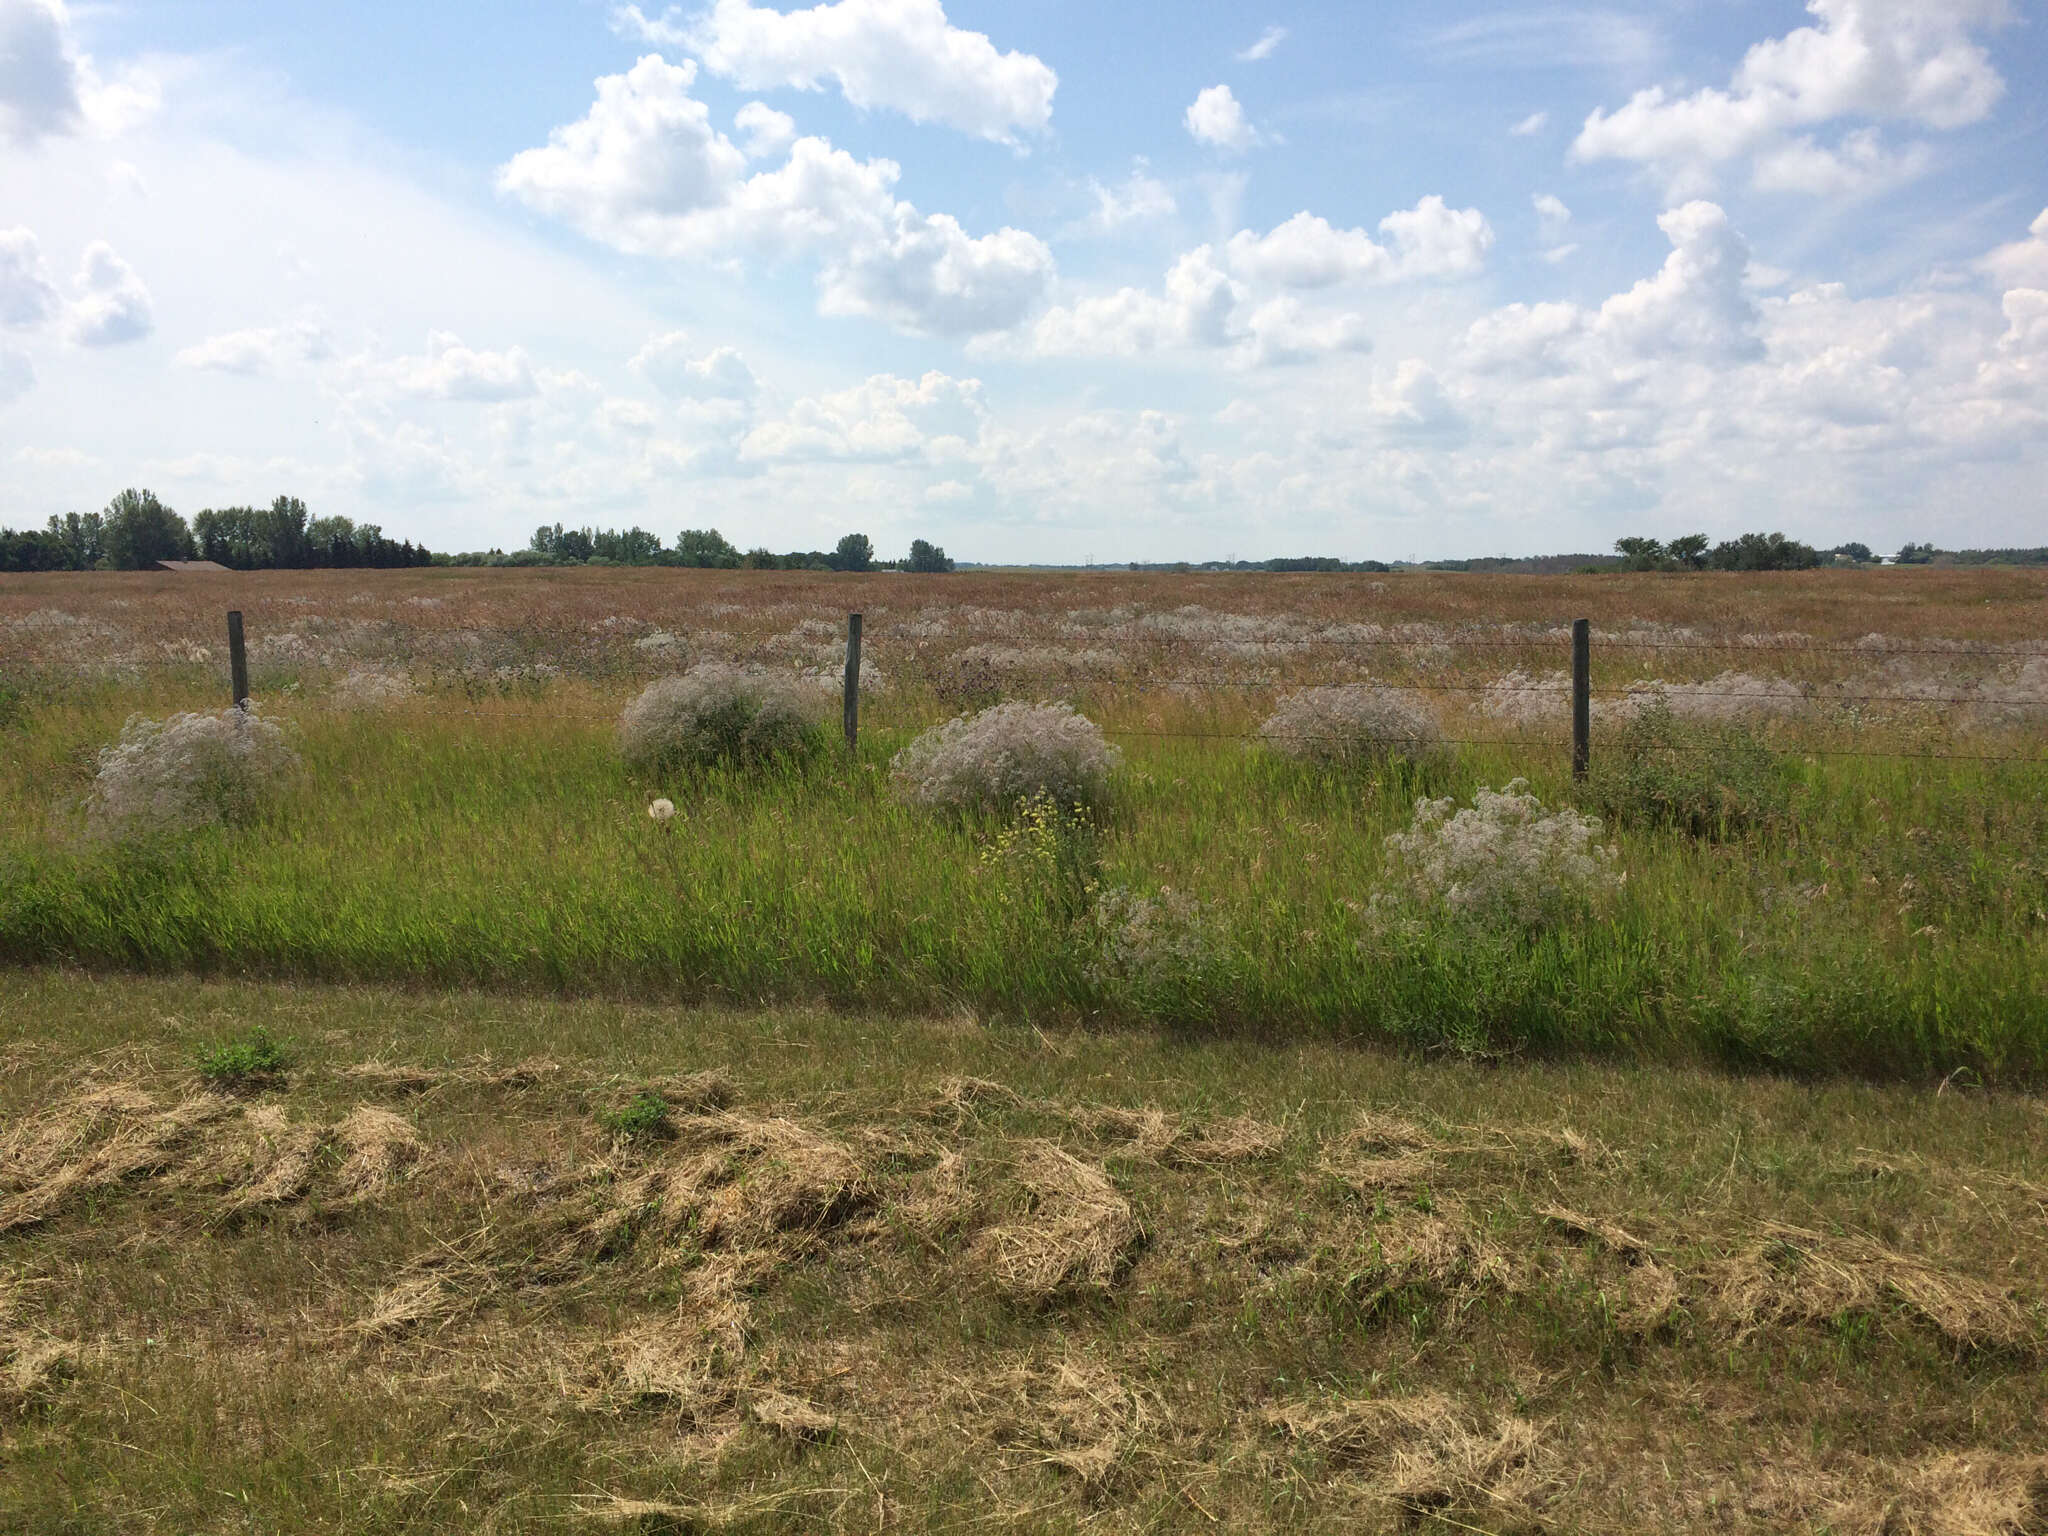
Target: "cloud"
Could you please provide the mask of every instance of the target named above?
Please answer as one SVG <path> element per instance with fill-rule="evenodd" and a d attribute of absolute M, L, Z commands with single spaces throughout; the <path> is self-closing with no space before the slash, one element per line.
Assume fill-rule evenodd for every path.
<path fill-rule="evenodd" d="M 2022 287 L 2048 289 L 2048 209 L 2044 211 L 2029 225 L 2029 238 L 2000 246 L 1981 259 L 1979 266 L 2006 288 Z"/>
<path fill-rule="evenodd" d="M 1571 222 L 1572 213 L 1569 207 L 1553 194 L 1540 193 L 1532 195 L 1532 204 L 1542 225 L 1549 231 L 1560 230 Z"/>
<path fill-rule="evenodd" d="M 0 230 L 0 325 L 23 329 L 38 327 L 57 314 L 62 304 L 57 290 L 48 277 L 36 235 L 25 227 Z"/>
<path fill-rule="evenodd" d="M 1140 156 L 1124 183 L 1110 187 L 1091 177 L 1086 186 L 1096 205 L 1086 216 L 1069 225 L 1065 233 L 1072 235 L 1107 237 L 1134 225 L 1147 224 L 1171 217 L 1178 211 L 1177 202 L 1172 192 L 1165 184 L 1149 174 L 1148 163 Z"/>
<path fill-rule="evenodd" d="M 1617 11 L 1560 6 L 1485 13 L 1421 35 L 1416 41 L 1423 52 L 1440 59 L 1470 66 L 1504 69 L 1554 69 L 1561 60 L 1611 69 L 1644 69 L 1663 54 L 1663 42 L 1654 27 L 1638 17 Z"/>
<path fill-rule="evenodd" d="M 1479 271 L 1496 236 L 1479 209 L 1450 210 L 1440 195 L 1422 197 L 1414 209 L 1388 214 L 1377 226 L 1388 242 L 1378 242 L 1362 229 L 1335 229 L 1324 218 L 1302 211 L 1261 237 L 1244 230 L 1231 237 L 1226 248 L 1229 268 L 1241 276 L 1290 288 L 1319 288 L 1356 280 L 1382 284 L 1419 278 L 1460 276 Z"/>
<path fill-rule="evenodd" d="M 692 399 L 750 399 L 759 391 L 758 379 L 737 350 L 726 345 L 696 357 L 685 332 L 673 332 L 649 339 L 628 363 L 631 370 L 670 395 Z"/>
<path fill-rule="evenodd" d="M 735 129 L 743 138 L 742 148 L 749 158 L 768 158 L 784 152 L 797 136 L 794 118 L 755 100 L 742 106 L 734 116 Z"/>
<path fill-rule="evenodd" d="M 532 397 L 540 388 L 526 351 L 516 346 L 505 352 L 476 351 L 464 345 L 459 337 L 444 331 L 429 335 L 427 353 L 424 357 L 399 359 L 392 374 L 400 393 L 418 398 L 485 403 L 504 402 Z"/>
<path fill-rule="evenodd" d="M 1547 111 L 1539 110 L 1531 113 L 1510 127 L 1509 132 L 1512 136 L 1529 137 L 1539 133 L 1548 125 L 1549 115 Z"/>
<path fill-rule="evenodd" d="M 1258 62 L 1269 58 L 1290 35 L 1288 27 L 1275 25 L 1266 27 L 1259 38 L 1246 48 L 1235 55 L 1238 62 Z"/>
<path fill-rule="evenodd" d="M 603 77 L 588 116 L 551 133 L 547 146 L 518 153 L 498 174 L 500 190 L 618 250 L 669 258 L 778 261 L 806 253 L 819 259 L 820 312 L 877 318 L 911 332 L 962 334 L 1007 329 L 1038 302 L 1053 274 L 1052 254 L 1036 237 L 1011 227 L 973 238 L 948 214 L 927 215 L 892 194 L 901 169 L 891 160 L 858 161 L 821 138 L 799 138 L 782 166 L 746 175 L 746 155 L 710 126 L 706 107 L 689 96 L 695 64 L 672 65 L 650 54 L 625 75 Z"/>
<path fill-rule="evenodd" d="M 1228 84 L 1219 84 L 1201 90 L 1184 115 L 1184 125 L 1192 137 L 1200 143 L 1238 154 L 1268 141 L 1248 120 Z"/>
<path fill-rule="evenodd" d="M 332 356 L 332 344 L 325 330 L 311 321 L 284 328 L 267 327 L 220 334 L 180 351 L 174 358 L 179 367 L 249 376 L 267 375 L 276 372 L 282 363 L 294 361 L 317 362 Z"/>
<path fill-rule="evenodd" d="M 688 46 L 712 72 L 750 91 L 783 88 L 813 91 L 830 79 L 858 109 L 890 109 L 921 123 L 936 122 L 996 142 L 1013 142 L 1019 132 L 1039 132 L 1048 126 L 1058 77 L 1040 58 L 1017 52 L 999 53 L 986 35 L 952 26 L 939 0 L 843 0 L 788 12 L 753 5 L 747 0 L 719 0 L 690 22 L 650 21 L 633 5 L 614 12 L 622 28 L 663 46 Z"/>
<path fill-rule="evenodd" d="M 69 307 L 66 326 L 71 339 L 81 346 L 98 347 L 118 345 L 146 338 L 154 329 L 152 302 L 147 289 L 129 265 L 105 242 L 96 242 L 87 247 L 74 283 L 82 296 Z"/>
<path fill-rule="evenodd" d="M 45 137 L 76 131 L 84 122 L 84 69 L 69 40 L 66 12 L 59 0 L 0 0 L 0 138 L 26 145 Z"/>
<path fill-rule="evenodd" d="M 888 374 L 876 375 L 850 390 L 796 401 L 785 416 L 756 426 L 741 442 L 740 458 L 756 462 L 954 460 L 966 457 L 987 416 L 980 382 L 930 371 L 915 381 Z"/>
<path fill-rule="evenodd" d="M 1912 146 L 1896 155 L 1883 149 L 1874 129 L 1859 129 L 1832 149 L 1798 133 L 1846 117 L 1903 122 L 1946 131 L 1982 120 L 1999 100 L 2006 86 L 1972 32 L 2006 20 L 2006 0 L 1808 0 L 1817 24 L 1751 46 L 1726 88 L 1707 87 L 1681 97 L 1651 86 L 1611 113 L 1597 109 L 1588 116 L 1571 149 L 1575 160 L 1621 159 L 1652 167 L 1677 188 L 1697 190 L 1710 184 L 1716 166 L 1751 157 L 1756 184 L 1765 189 L 1831 195 L 1903 178 L 1925 167 L 1924 151 Z"/>
<path fill-rule="evenodd" d="M 27 354 L 13 348 L 0 346 L 0 406 L 6 406 L 30 391 L 35 386 L 36 376 L 32 361 Z"/>

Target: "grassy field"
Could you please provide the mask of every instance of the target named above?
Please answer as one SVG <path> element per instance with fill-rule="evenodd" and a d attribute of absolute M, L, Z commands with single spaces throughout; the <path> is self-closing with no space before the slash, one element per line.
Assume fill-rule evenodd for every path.
<path fill-rule="evenodd" d="M 1342 1046 L 1056 1029 L 955 1014 L 670 1007 L 481 994 L 107 978 L 29 969 L 0 979 L 0 1525 L 24 1532 L 775 1531 L 1784 1531 L 2025 1536 L 2048 1521 L 2048 1303 L 2039 1258 L 2048 1229 L 2048 1131 L 2038 1100 L 1957 1086 L 1807 1085 L 1679 1068 L 1458 1062 Z"/>
<path fill-rule="evenodd" d="M 18 962 L 351 982 L 412 982 L 646 999 L 805 1002 L 1167 1025 L 1281 1038 L 1368 1039 L 1484 1056 L 1573 1054 L 2024 1085 L 2048 1077 L 2047 581 L 2034 572 L 1907 570 L 1778 577 L 1501 578 L 819 577 L 631 571 L 276 574 L 251 578 L 29 578 L 0 592 L 14 702 L 0 778 L 0 955 Z M 1521 776 L 1544 801 L 1600 811 L 1625 884 L 1582 921 L 1480 942 L 1456 923 L 1381 932 L 1368 919 L 1419 793 L 1470 799 Z M 139 849 L 93 841 L 77 814 L 101 748 L 129 714 L 218 705 L 223 664 L 210 633 L 230 600 L 248 612 L 258 698 L 292 729 L 304 766 L 251 824 Z M 1106 726 L 1123 750 L 1110 816 L 1077 849 L 914 811 L 890 793 L 889 758 L 924 725 L 1003 697 L 1065 697 Z M 859 757 L 828 751 L 775 773 L 637 773 L 618 760 L 617 711 L 647 679 L 706 656 L 764 659 L 802 678 L 829 712 L 842 612 L 868 611 L 869 696 Z M 1706 763 L 1709 794 L 1754 807 L 1717 836 L 1656 823 L 1628 782 L 1578 792 L 1566 775 L 1563 623 L 1578 608 L 1596 618 L 1596 768 L 1618 764 L 1630 706 L 1656 696 L 1685 716 L 1671 763 Z M 1429 768 L 1333 772 L 1291 762 L 1246 740 L 1293 686 L 1365 679 L 1409 689 L 1452 743 Z M 1103 893 L 1153 901 L 1194 902 L 1157 965 L 1104 965 Z M 683 808 L 665 827 L 643 814 L 658 794 Z"/>

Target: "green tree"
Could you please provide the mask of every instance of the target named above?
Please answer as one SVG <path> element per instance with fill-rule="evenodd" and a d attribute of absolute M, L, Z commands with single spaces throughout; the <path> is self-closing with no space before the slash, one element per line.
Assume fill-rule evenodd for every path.
<path fill-rule="evenodd" d="M 862 572 L 873 569 L 874 559 L 872 542 L 866 534 L 852 533 L 841 538 L 827 562 L 832 570 Z"/>
<path fill-rule="evenodd" d="M 715 529 L 686 529 L 678 533 L 675 544 L 675 562 L 679 565 L 696 568 L 737 569 L 742 563 L 740 552 Z"/>
<path fill-rule="evenodd" d="M 1624 537 L 1616 541 L 1615 548 L 1624 559 L 1624 568 L 1631 571 L 1652 571 L 1667 568 L 1666 553 L 1662 541 L 1641 537 Z"/>
<path fill-rule="evenodd" d="M 1697 571 L 1707 566 L 1710 540 L 1707 534 L 1693 533 L 1669 541 L 1666 547 L 1666 554 L 1682 568 Z"/>
<path fill-rule="evenodd" d="M 1749 533 L 1715 546 L 1710 560 L 1716 569 L 1740 571 L 1764 571 L 1810 569 L 1821 565 L 1823 558 L 1817 550 L 1777 532 L 1767 534 Z"/>
<path fill-rule="evenodd" d="M 913 539 L 906 564 L 907 571 L 918 573 L 944 573 L 954 571 L 954 561 L 947 556 L 943 548 L 922 539 Z"/>
<path fill-rule="evenodd" d="M 164 560 L 194 558 L 195 548 L 186 521 L 149 491 L 129 488 L 111 500 L 103 517 L 104 556 L 113 568 L 124 570 L 147 569 Z"/>

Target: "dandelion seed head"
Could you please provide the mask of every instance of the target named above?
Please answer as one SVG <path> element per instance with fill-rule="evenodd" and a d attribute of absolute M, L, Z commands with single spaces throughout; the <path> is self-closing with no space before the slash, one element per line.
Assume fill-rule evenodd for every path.
<path fill-rule="evenodd" d="M 672 801 L 664 797 L 657 798 L 650 803 L 647 810 L 649 817 L 657 823 L 665 823 L 673 819 L 676 813 L 676 807 Z"/>

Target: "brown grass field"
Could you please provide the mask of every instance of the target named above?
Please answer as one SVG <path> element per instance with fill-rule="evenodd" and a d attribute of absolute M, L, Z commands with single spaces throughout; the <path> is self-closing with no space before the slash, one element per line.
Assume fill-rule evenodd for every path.
<path fill-rule="evenodd" d="M 1761 576 L 802 575 L 629 570 L 346 572 L 0 578 L 0 1396 L 0 1531 L 28 1533 L 771 1532 L 1806 1532 L 1822 1536 L 2042 1536 L 2048 1517 L 2048 589 L 2048 571 L 1890 569 Z M 1562 803 L 1568 623 L 1594 622 L 1597 764 L 1643 696 L 1766 750 L 1785 810 L 1722 840 L 1632 823 L 1612 832 L 1627 882 L 1594 920 L 1476 961 L 1444 934 L 1390 959 L 1356 925 L 1417 786 L 1276 767 L 1241 741 L 1295 684 L 1386 680 L 1424 700 L 1457 751 L 1434 783 L 1454 796 L 1525 773 Z M 1193 892 L 1214 917 L 1217 1006 L 1097 987 L 990 829 L 934 825 L 887 796 L 887 754 L 919 728 L 994 698 L 1065 697 L 1106 725 L 1127 754 L 1089 886 Z M 293 730 L 305 767 L 269 813 L 178 847 L 110 851 L 82 832 L 79 801 L 125 715 L 226 704 L 223 612 L 245 613 L 258 702 Z M 763 661 L 813 677 L 830 714 L 847 611 L 867 616 L 863 752 L 763 780 L 645 778 L 618 764 L 612 722 L 644 681 L 704 657 Z M 644 813 L 657 792 L 684 806 L 668 833 Z"/>

